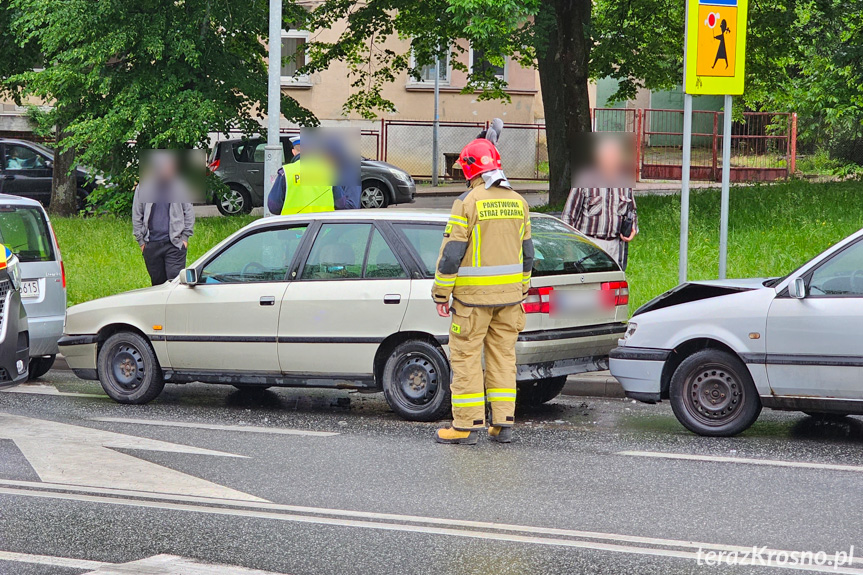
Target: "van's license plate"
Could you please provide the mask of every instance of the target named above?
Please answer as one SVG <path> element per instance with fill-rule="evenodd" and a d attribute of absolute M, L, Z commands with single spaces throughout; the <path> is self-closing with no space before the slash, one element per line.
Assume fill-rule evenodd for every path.
<path fill-rule="evenodd" d="M 38 280 L 33 280 L 29 281 L 23 281 L 20 290 L 20 294 L 22 298 L 36 298 L 40 296 L 39 289 L 39 284 Z"/>

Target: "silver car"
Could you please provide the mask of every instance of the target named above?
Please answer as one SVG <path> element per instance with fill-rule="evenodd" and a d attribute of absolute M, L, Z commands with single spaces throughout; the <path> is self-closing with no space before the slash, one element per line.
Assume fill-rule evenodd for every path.
<path fill-rule="evenodd" d="M 48 372 L 53 365 L 58 349 L 57 343 L 63 332 L 66 304 L 66 285 L 65 272 L 57 240 L 47 214 L 41 204 L 35 200 L 0 194 L 0 243 L 4 244 L 17 256 L 20 263 L 21 277 L 20 296 L 27 313 L 29 322 L 30 378 L 37 378 Z"/>
<path fill-rule="evenodd" d="M 651 404 L 669 398 L 676 417 L 686 428 L 701 435 L 728 436 L 742 432 L 756 420 L 763 406 L 779 410 L 798 410 L 814 416 L 863 414 L 863 229 L 822 253 L 786 277 L 770 279 L 725 280 L 686 283 L 656 298 L 636 311 L 618 348 L 611 352 L 611 372 L 621 383 L 628 396 Z"/>
<path fill-rule="evenodd" d="M 59 342 L 69 365 L 80 378 L 99 379 L 106 392 L 120 403 L 146 403 L 159 395 L 165 383 L 201 382 L 231 384 L 241 387 L 298 386 L 332 387 L 383 391 L 392 409 L 407 420 L 440 420 L 449 410 L 448 320 L 438 316 L 430 295 L 438 253 L 448 212 L 386 210 L 382 211 L 351 211 L 266 218 L 252 223 L 214 247 L 172 282 L 76 305 L 67 311 L 66 336 Z M 531 219 L 537 256 L 529 296 L 524 305 L 528 323 L 517 344 L 519 395 L 523 403 L 541 403 L 558 396 L 569 374 L 606 368 L 608 352 L 626 328 L 628 289 L 622 270 L 606 253 L 554 217 L 535 215 Z"/>

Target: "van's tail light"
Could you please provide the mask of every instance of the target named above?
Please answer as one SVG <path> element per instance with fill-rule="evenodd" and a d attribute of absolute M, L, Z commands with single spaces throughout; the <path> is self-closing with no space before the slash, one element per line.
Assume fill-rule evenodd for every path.
<path fill-rule="evenodd" d="M 65 290 L 66 286 L 66 277 L 65 266 L 63 260 L 59 263 L 61 264 L 61 268 L 62 286 Z"/>
<path fill-rule="evenodd" d="M 550 313 L 550 297 L 554 287 L 536 287 L 529 289 L 527 297 L 523 303 L 524 313 Z"/>
<path fill-rule="evenodd" d="M 207 167 L 210 172 L 214 172 L 219 169 L 220 165 L 220 160 L 221 159 L 217 158 L 213 160 L 213 161 L 209 163 Z"/>
<path fill-rule="evenodd" d="M 57 259 L 60 261 L 61 269 L 62 286 L 65 290 L 66 286 L 66 276 L 65 267 L 60 250 L 59 241 L 53 228 L 51 225 L 51 230 L 54 241 L 56 252 Z"/>
<path fill-rule="evenodd" d="M 601 289 L 605 300 L 612 306 L 620 306 L 628 304 L 629 296 L 629 292 L 628 283 L 625 281 L 618 281 L 614 282 L 605 282 L 601 284 Z"/>

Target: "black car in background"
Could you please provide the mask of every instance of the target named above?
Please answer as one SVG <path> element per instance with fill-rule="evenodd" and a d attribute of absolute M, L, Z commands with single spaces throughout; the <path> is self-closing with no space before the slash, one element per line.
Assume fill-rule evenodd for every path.
<path fill-rule="evenodd" d="M 222 214 L 229 215 L 250 212 L 253 207 L 262 207 L 266 191 L 264 187 L 264 163 L 266 140 L 261 138 L 223 140 L 215 144 L 208 159 L 208 168 L 228 186 L 228 192 L 212 200 Z M 416 187 L 411 175 L 396 166 L 384 162 L 363 158 L 360 163 L 362 194 L 361 198 L 362 208 L 386 208 L 389 204 L 413 203 Z M 286 159 L 292 157 L 290 135 L 282 135 L 280 139 Z"/>
<path fill-rule="evenodd" d="M 24 197 L 39 201 L 43 206 L 48 207 L 50 200 L 53 174 L 54 150 L 42 144 L 24 140 L 12 139 L 0 139 L 0 193 Z M 90 181 L 89 171 L 82 167 L 77 167 L 76 174 L 79 203 L 92 191 L 93 185 Z"/>

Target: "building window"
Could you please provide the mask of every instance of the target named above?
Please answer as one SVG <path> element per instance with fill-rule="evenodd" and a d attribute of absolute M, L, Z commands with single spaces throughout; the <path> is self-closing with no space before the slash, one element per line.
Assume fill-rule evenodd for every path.
<path fill-rule="evenodd" d="M 421 79 L 418 81 L 413 76 L 409 76 L 408 81 L 409 84 L 434 84 L 435 63 L 431 63 L 423 66 L 419 69 Z M 448 52 L 441 58 L 440 64 L 439 83 L 442 85 L 449 85 L 450 81 L 450 56 Z M 410 63 L 411 67 L 416 67 L 416 61 L 412 53 Z"/>
<path fill-rule="evenodd" d="M 297 71 L 307 64 L 305 49 L 309 36 L 308 32 L 292 30 L 282 32 L 281 46 L 282 54 L 281 79 L 282 84 L 309 84 L 309 79 L 307 75 L 298 75 Z"/>
<path fill-rule="evenodd" d="M 490 69 L 494 77 L 504 81 L 507 81 L 507 70 L 508 58 L 504 58 L 504 66 L 499 66 L 495 65 L 486 58 L 483 50 L 476 50 L 471 47 L 470 54 L 470 69 L 472 74 L 487 74 Z"/>

